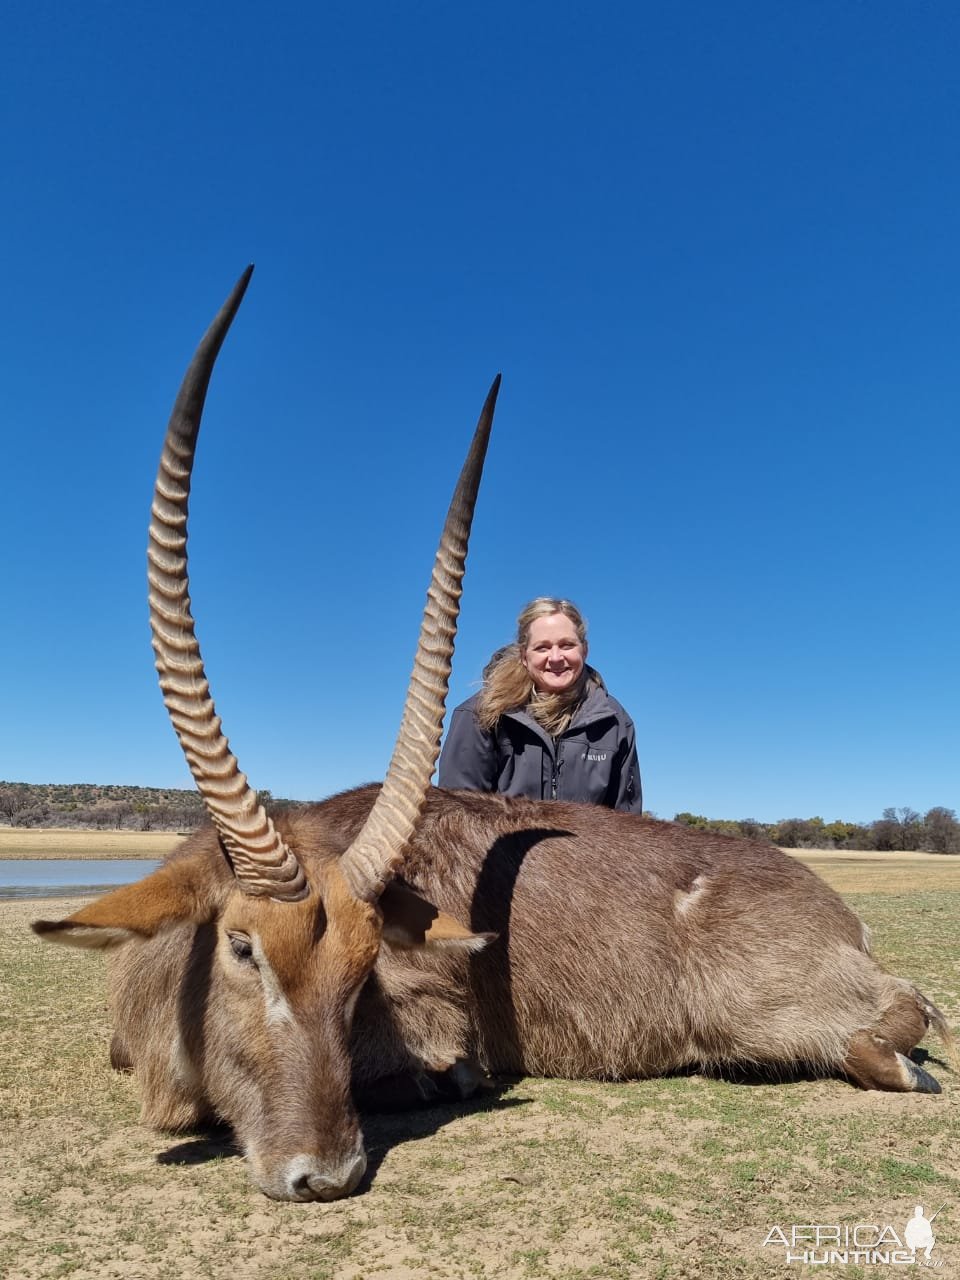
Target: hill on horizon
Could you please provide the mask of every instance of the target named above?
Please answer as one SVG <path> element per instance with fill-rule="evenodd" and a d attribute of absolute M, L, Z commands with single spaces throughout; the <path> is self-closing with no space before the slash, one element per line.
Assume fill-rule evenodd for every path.
<path fill-rule="evenodd" d="M 107 829 L 189 831 L 198 826 L 207 815 L 198 791 L 125 785 L 79 783 L 61 784 L 34 784 L 0 781 L 0 822 L 17 827 L 51 827 Z"/>

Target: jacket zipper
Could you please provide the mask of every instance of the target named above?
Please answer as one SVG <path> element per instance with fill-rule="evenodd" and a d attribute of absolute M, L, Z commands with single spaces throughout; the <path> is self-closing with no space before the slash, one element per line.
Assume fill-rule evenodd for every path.
<path fill-rule="evenodd" d="M 558 799 L 559 774 L 561 768 L 562 746 L 562 739 L 558 737 L 554 739 L 554 756 L 552 764 L 551 793 L 551 797 L 554 801 Z"/>

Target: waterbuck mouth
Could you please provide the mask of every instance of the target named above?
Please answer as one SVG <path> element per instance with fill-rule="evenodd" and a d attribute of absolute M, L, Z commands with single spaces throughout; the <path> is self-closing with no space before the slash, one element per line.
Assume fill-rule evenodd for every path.
<path fill-rule="evenodd" d="M 268 1176 L 259 1166 L 259 1162 L 250 1157 L 255 1182 L 267 1196 L 277 1200 L 297 1202 L 316 1201 L 330 1201 L 345 1197 L 355 1190 L 366 1170 L 368 1160 L 361 1145 L 358 1150 L 333 1167 L 318 1157 L 307 1154 L 296 1155 Z"/>

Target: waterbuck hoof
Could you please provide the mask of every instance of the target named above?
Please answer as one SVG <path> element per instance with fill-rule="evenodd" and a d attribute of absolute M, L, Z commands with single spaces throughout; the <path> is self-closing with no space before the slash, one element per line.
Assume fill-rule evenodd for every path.
<path fill-rule="evenodd" d="M 466 1100 L 480 1093 L 491 1092 L 494 1087 L 493 1083 L 479 1065 L 470 1059 L 460 1058 L 439 1078 L 440 1090 L 459 1100 Z"/>
<path fill-rule="evenodd" d="M 906 1075 L 911 1081 L 910 1087 L 912 1091 L 933 1094 L 939 1094 L 943 1091 L 938 1081 L 920 1066 L 904 1055 L 898 1052 L 897 1057 Z"/>

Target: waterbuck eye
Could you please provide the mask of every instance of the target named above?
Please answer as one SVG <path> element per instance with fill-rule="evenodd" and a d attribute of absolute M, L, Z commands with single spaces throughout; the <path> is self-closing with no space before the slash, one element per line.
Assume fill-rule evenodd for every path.
<path fill-rule="evenodd" d="M 238 935 L 230 934 L 230 943 L 231 949 L 234 955 L 238 960 L 246 962 L 252 962 L 253 956 L 253 949 L 249 938 L 243 935 Z"/>

